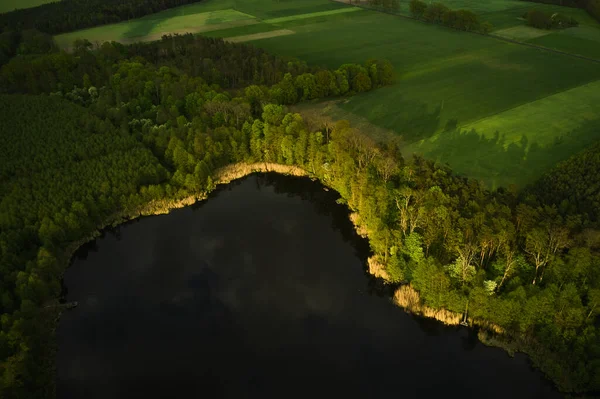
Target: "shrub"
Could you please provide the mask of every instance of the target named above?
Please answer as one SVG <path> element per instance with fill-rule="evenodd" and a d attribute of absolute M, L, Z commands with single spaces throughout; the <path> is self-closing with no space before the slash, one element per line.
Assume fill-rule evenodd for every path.
<path fill-rule="evenodd" d="M 484 23 L 480 24 L 479 31 L 484 34 L 489 34 L 493 28 L 493 26 L 491 23 L 487 22 L 482 22 Z"/>
<path fill-rule="evenodd" d="M 536 9 L 533 9 L 527 12 L 526 17 L 527 25 L 537 28 L 542 29 L 550 29 L 551 25 L 550 16 L 544 12 Z"/>
<path fill-rule="evenodd" d="M 423 17 L 426 21 L 436 23 L 443 23 L 444 15 L 451 11 L 448 7 L 443 4 L 439 3 L 434 3 L 427 7 L 423 15 Z"/>
<path fill-rule="evenodd" d="M 524 16 L 527 22 L 527 25 L 541 29 L 561 29 L 574 26 L 578 26 L 578 21 L 571 17 L 559 13 L 549 14 L 540 10 L 533 9 L 527 12 Z"/>
<path fill-rule="evenodd" d="M 426 3 L 420 0 L 411 0 L 409 4 L 410 11 L 413 16 L 417 18 L 421 18 L 424 14 L 426 11 L 428 7 Z"/>

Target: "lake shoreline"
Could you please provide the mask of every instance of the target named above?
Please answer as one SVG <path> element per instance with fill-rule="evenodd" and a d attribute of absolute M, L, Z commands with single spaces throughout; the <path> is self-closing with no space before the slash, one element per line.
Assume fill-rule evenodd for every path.
<path fill-rule="evenodd" d="M 298 166 L 260 162 L 258 163 L 235 163 L 219 169 L 215 171 L 212 177 L 213 181 L 208 190 L 176 199 L 164 199 L 157 201 L 152 201 L 132 211 L 115 214 L 96 227 L 93 233 L 68 245 L 61 258 L 61 263 L 65 264 L 61 279 L 72 263 L 76 252 L 84 245 L 101 236 L 104 230 L 110 227 L 116 227 L 124 223 L 135 220 L 141 217 L 168 214 L 173 210 L 196 204 L 207 199 L 218 186 L 222 186 L 255 173 L 275 173 L 288 176 L 307 177 L 317 181 L 325 187 L 336 190 L 325 182 Z M 540 348 L 529 347 L 524 344 L 524 340 L 509 334 L 501 328 L 486 321 L 467 318 L 468 328 L 477 328 L 479 341 L 485 345 L 503 349 L 512 357 L 516 351 L 527 354 L 536 368 L 544 371 L 542 356 L 537 356 Z M 390 299 L 407 313 L 424 318 L 433 319 L 449 326 L 456 326 L 461 324 L 462 314 L 443 309 L 436 309 L 423 304 L 418 292 L 409 284 L 401 284 L 394 291 Z M 384 266 L 372 256 L 367 258 L 365 268 L 369 275 L 380 280 L 387 285 L 393 284 Z M 369 239 L 368 232 L 360 222 L 360 215 L 348 207 L 349 218 L 357 235 L 364 238 Z M 63 309 L 57 307 L 52 318 L 53 322 L 52 335 L 55 338 L 56 331 Z M 62 293 L 51 305 L 58 305 L 65 301 Z M 549 380 L 558 388 L 558 384 L 553 381 Z M 53 373 L 56 375 L 56 365 Z M 53 351 L 55 356 L 57 347 Z"/>

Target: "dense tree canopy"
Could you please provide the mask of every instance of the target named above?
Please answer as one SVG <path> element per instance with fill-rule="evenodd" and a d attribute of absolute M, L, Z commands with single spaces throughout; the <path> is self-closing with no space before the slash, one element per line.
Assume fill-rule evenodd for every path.
<path fill-rule="evenodd" d="M 524 14 L 528 26 L 529 25 L 541 29 L 562 29 L 575 26 L 578 26 L 578 22 L 573 18 L 558 13 L 550 14 L 541 10 L 533 9 Z"/>
<path fill-rule="evenodd" d="M 462 9 L 456 10 L 452 10 L 442 3 L 436 3 L 428 4 L 420 0 L 411 0 L 409 4 L 410 12 L 415 18 L 422 19 L 428 22 L 444 25 L 456 29 L 468 31 L 480 31 L 487 34 L 491 29 L 491 25 L 487 22 L 480 23 L 477 15 L 471 11 Z"/>
<path fill-rule="evenodd" d="M 310 147 L 306 131 L 301 145 L 297 143 L 304 125 L 299 115 L 285 115 L 283 104 L 366 91 L 391 82 L 394 75 L 390 62 L 371 59 L 363 65 L 346 64 L 335 70 L 309 68 L 299 61 L 279 59 L 249 46 L 226 44 L 221 40 L 198 38 L 191 36 L 164 37 L 163 42 L 128 46 L 108 42 L 94 52 L 85 42 L 78 43 L 73 54 L 63 52 L 35 55 L 24 53 L 16 56 L 0 69 L 0 86 L 7 94 L 0 95 L 0 159 L 0 310 L 0 391 L 3 398 L 52 398 L 52 331 L 61 277 L 71 245 L 89 237 L 101 226 L 138 215 L 142 209 L 164 209 L 173 201 L 211 189 L 211 176 L 217 168 L 238 161 L 261 160 L 291 164 L 304 164 L 303 157 L 316 156 L 318 147 Z"/>
<path fill-rule="evenodd" d="M 589 148 L 559 164 L 551 171 L 540 178 L 538 182 L 528 188 L 527 192 L 538 197 L 546 204 L 556 204 L 561 215 L 565 217 L 569 215 L 579 215 L 583 226 L 596 228 L 600 222 L 600 177 L 597 173 L 600 169 L 600 144 L 597 143 Z"/>

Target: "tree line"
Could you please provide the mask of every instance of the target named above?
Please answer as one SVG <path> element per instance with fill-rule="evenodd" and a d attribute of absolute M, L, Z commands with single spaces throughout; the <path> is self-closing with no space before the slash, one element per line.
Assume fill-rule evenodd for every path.
<path fill-rule="evenodd" d="M 131 20 L 172 8 L 198 2 L 201 0 L 88 0 L 84 1 L 78 0 L 61 0 L 30 8 L 20 9 L 10 12 L 0 14 L 0 31 L 18 31 L 32 29 L 54 35 L 96 26 Z"/>
<path fill-rule="evenodd" d="M 62 88 L 72 88 L 76 85 L 87 87 L 92 86 L 98 87 L 106 85 L 110 79 L 114 64 L 138 57 L 145 62 L 161 67 L 173 68 L 190 76 L 196 76 L 226 89 L 238 89 L 252 84 L 272 86 L 278 83 L 277 88 L 271 88 L 268 94 L 273 97 L 277 97 L 284 103 L 290 104 L 300 99 L 310 99 L 364 92 L 379 86 L 391 83 L 393 76 L 393 66 L 387 61 L 370 61 L 363 66 L 347 64 L 334 71 L 323 68 L 310 67 L 297 59 L 276 57 L 252 46 L 227 42 L 220 38 L 210 38 L 188 34 L 164 36 L 160 42 L 142 43 L 126 46 L 116 42 L 104 43 L 93 51 L 91 43 L 81 40 L 76 42 L 72 53 L 57 52 L 40 56 L 22 56 L 14 57 L 0 69 L 0 92 L 11 93 L 28 93 L 35 94 L 56 91 Z M 296 90 L 298 85 L 302 86 L 301 91 Z"/>
<path fill-rule="evenodd" d="M 489 33 L 493 26 L 488 22 L 480 22 L 478 16 L 470 10 L 458 9 L 460 10 L 452 10 L 444 4 L 440 3 L 435 3 L 429 4 L 421 0 L 411 0 L 409 4 L 410 11 L 413 17 L 432 23 L 444 25 L 456 29 L 467 31 L 475 31 L 483 33 Z"/>

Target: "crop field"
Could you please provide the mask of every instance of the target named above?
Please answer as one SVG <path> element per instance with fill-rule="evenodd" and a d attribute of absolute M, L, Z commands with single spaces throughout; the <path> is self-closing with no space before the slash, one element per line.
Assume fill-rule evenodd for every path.
<path fill-rule="evenodd" d="M 462 132 L 440 132 L 432 137 L 413 144 L 412 149 L 434 159 L 445 162 L 449 161 L 457 171 L 488 181 L 492 186 L 505 185 L 512 183 L 527 183 L 556 163 L 564 159 L 566 154 L 577 152 L 600 139 L 600 121 L 597 104 L 600 103 L 600 80 L 558 93 L 517 107 L 473 123 L 462 126 Z M 468 154 L 460 148 L 469 148 L 472 152 Z M 507 171 L 512 171 L 515 175 L 509 178 Z M 488 163 L 494 162 L 494 167 Z"/>
<path fill-rule="evenodd" d="M 207 0 L 202 2 L 171 9 L 131 21 L 97 27 L 59 35 L 54 38 L 61 48 L 69 48 L 76 39 L 83 38 L 87 39 L 94 43 L 101 43 L 107 41 L 117 41 L 125 43 L 136 41 L 146 41 L 159 40 L 164 34 L 185 33 L 205 33 L 261 23 L 280 22 L 291 21 L 297 19 L 307 19 L 356 10 L 343 4 L 322 0 L 292 0 L 284 1 L 262 0 Z M 275 30 L 280 28 L 273 27 L 262 31 Z M 238 31 L 239 35 L 247 33 Z"/>
<path fill-rule="evenodd" d="M 395 134 L 402 137 L 407 154 L 415 152 L 445 163 L 459 172 L 479 179 L 492 186 L 528 183 L 559 161 L 600 137 L 600 80 L 600 64 L 591 61 L 420 22 L 325 0 L 208 0 L 198 4 L 171 10 L 132 22 L 72 33 L 69 39 L 86 36 L 96 29 L 103 34 L 104 40 L 120 35 L 122 41 L 169 32 L 191 31 L 236 42 L 249 42 L 276 54 L 296 57 L 312 64 L 333 67 L 349 62 L 363 62 L 370 58 L 387 58 L 395 65 L 398 80 L 394 85 L 339 101 L 324 107 L 320 104 L 307 104 L 303 112 L 326 111 L 332 118 L 346 118 L 380 138 Z M 505 15 L 505 24 L 496 34 L 559 49 L 569 48 L 573 53 L 600 58 L 600 28 L 596 22 L 580 18 L 581 26 L 561 31 L 539 31 L 525 26 L 520 16 L 531 7 L 555 9 L 560 7 L 505 0 L 477 2 L 447 0 L 450 7 L 476 8 L 484 15 Z"/>
<path fill-rule="evenodd" d="M 527 41 L 530 43 L 540 45 L 546 47 L 593 58 L 600 59 L 600 29 L 585 25 L 551 33 L 543 37 L 538 37 Z"/>
<path fill-rule="evenodd" d="M 254 24 L 259 23 L 253 16 L 231 9 L 196 12 L 203 9 L 195 4 L 166 11 L 148 16 L 132 21 L 97 27 L 56 36 L 55 40 L 61 48 L 68 48 L 77 38 L 85 38 L 91 42 L 118 41 L 125 43 L 136 41 L 145 41 L 158 40 L 166 33 L 183 33 L 187 32 L 200 33 L 207 31 Z"/>
<path fill-rule="evenodd" d="M 22 9 L 34 7 L 59 0 L 2 0 L 0 3 L 0 13 L 10 12 L 16 9 Z"/>

